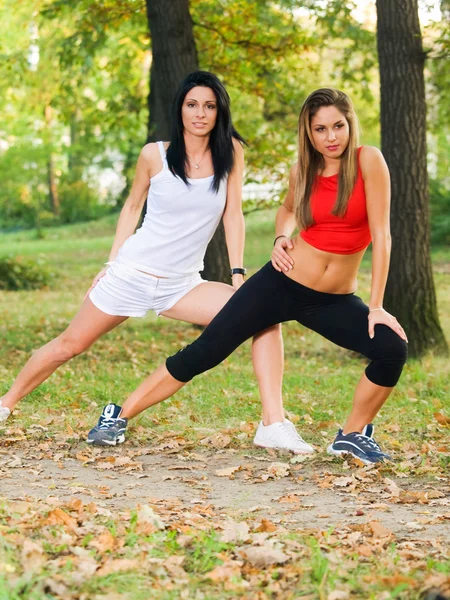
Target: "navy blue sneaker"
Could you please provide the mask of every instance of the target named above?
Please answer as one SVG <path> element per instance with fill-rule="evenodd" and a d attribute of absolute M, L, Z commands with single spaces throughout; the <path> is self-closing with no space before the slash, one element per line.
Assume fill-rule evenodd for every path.
<path fill-rule="evenodd" d="M 329 454 L 340 455 L 349 454 L 357 458 L 366 464 L 382 462 L 385 460 L 391 460 L 390 456 L 382 451 L 380 447 L 373 437 L 374 427 L 371 423 L 364 427 L 363 433 L 355 432 L 344 435 L 342 429 L 340 429 L 333 443 L 328 447 L 327 451 Z"/>
<path fill-rule="evenodd" d="M 125 440 L 125 433 L 128 420 L 125 418 L 119 418 L 122 408 L 119 406 L 112 403 L 105 406 L 99 419 L 98 424 L 88 433 L 87 444 L 112 446 L 123 443 Z"/>

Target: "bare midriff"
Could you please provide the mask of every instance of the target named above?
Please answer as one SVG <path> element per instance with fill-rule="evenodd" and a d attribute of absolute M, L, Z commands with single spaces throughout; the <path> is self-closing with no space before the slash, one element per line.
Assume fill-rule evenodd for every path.
<path fill-rule="evenodd" d="M 294 262 L 293 268 L 287 272 L 285 272 L 286 276 L 303 285 L 319 292 L 339 294 L 346 294 L 356 291 L 358 270 L 366 249 L 352 254 L 336 254 L 320 250 L 312 246 L 297 235 L 293 240 L 294 248 L 288 252 Z"/>

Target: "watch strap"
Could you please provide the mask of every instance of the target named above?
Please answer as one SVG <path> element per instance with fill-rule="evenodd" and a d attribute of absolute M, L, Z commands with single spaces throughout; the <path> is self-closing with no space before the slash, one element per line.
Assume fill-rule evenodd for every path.
<path fill-rule="evenodd" d="M 247 274 L 247 270 L 244 268 L 232 268 L 230 271 L 230 276 L 232 276 L 236 274 L 240 274 L 244 276 Z"/>

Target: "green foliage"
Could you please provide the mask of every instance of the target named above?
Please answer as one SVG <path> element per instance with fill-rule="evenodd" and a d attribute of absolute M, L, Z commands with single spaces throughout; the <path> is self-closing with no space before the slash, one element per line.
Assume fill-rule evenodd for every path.
<path fill-rule="evenodd" d="M 0 43 L 0 166 L 0 228 L 44 226 L 94 218 L 109 211 L 103 199 L 106 194 L 108 204 L 119 206 L 128 193 L 138 155 L 146 137 L 151 53 L 145 3 L 139 0 L 81 0 L 75 3 L 65 0 L 4 0 L 0 8 L 0 23 L 3 33 Z M 247 181 L 283 183 L 296 154 L 296 128 L 299 109 L 306 95 L 319 86 L 342 87 L 352 97 L 363 128 L 363 144 L 379 145 L 379 101 L 374 7 L 361 11 L 361 4 L 353 0 L 321 2 L 310 0 L 220 0 L 190 0 L 190 6 L 200 66 L 218 73 L 231 93 L 234 123 L 249 143 L 246 153 Z M 448 81 L 448 34 L 443 21 L 426 26 L 424 36 L 429 58 L 427 62 L 431 175 L 449 188 Z M 111 192 L 99 193 L 101 174 L 107 168 L 120 175 L 123 191 L 119 185 Z M 60 199 L 61 213 L 52 205 L 48 182 L 51 174 Z M 32 54 L 40 59 L 32 63 Z"/>
<path fill-rule="evenodd" d="M 61 202 L 61 209 L 60 218 L 62 223 L 72 223 L 96 219 L 106 214 L 112 210 L 110 205 L 102 205 L 98 203 L 98 196 L 96 192 L 89 184 L 82 180 L 74 181 L 69 181 L 65 180 L 60 184 L 59 191 Z"/>
<path fill-rule="evenodd" d="M 44 262 L 38 259 L 37 261 L 27 258 L 19 256 L 0 257 L 0 290 L 8 290 L 12 291 L 40 289 L 49 285 L 52 277 L 52 274 Z"/>
<path fill-rule="evenodd" d="M 436 180 L 430 179 L 430 206 L 431 228 L 431 244 L 450 246 L 450 190 L 445 188 L 443 184 Z"/>

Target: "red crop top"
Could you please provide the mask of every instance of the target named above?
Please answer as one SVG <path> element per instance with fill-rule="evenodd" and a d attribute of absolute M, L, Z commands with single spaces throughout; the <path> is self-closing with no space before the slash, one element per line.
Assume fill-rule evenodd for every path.
<path fill-rule="evenodd" d="M 348 203 L 346 213 L 342 218 L 331 214 L 336 201 L 338 190 L 338 174 L 327 177 L 318 176 L 310 199 L 314 224 L 301 232 L 301 236 L 307 243 L 320 250 L 338 254 L 353 254 L 365 249 L 371 241 L 371 236 L 368 221 L 366 205 L 366 198 L 363 178 L 359 164 L 361 147 L 357 149 L 358 157 L 358 172 L 356 182 Z"/>

